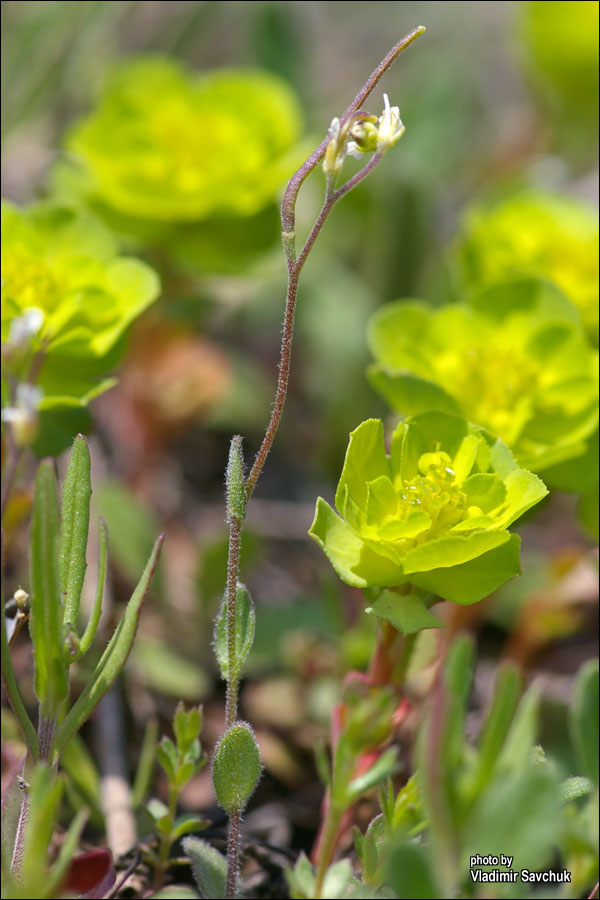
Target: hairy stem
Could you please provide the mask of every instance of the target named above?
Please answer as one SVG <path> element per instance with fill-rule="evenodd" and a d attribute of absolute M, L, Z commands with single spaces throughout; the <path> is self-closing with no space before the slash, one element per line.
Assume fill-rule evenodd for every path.
<path fill-rule="evenodd" d="M 345 810 L 337 806 L 330 802 L 328 807 L 326 820 L 324 824 L 320 842 L 315 877 L 315 883 L 314 896 L 315 900 L 321 897 L 324 881 L 335 850 L 338 834 Z"/>
<path fill-rule="evenodd" d="M 227 682 L 226 709 L 226 728 L 232 727 L 237 718 L 238 694 L 239 679 L 231 674 L 235 671 L 236 621 L 237 589 L 240 558 L 242 521 L 231 516 L 229 526 L 229 542 L 227 568 L 226 600 L 228 665 L 230 676 Z"/>
<path fill-rule="evenodd" d="M 306 177 L 312 172 L 324 155 L 330 140 L 329 134 L 291 178 L 284 195 L 281 208 L 282 240 L 287 262 L 288 278 L 278 374 L 274 403 L 265 434 L 250 471 L 244 482 L 245 505 L 250 501 L 279 427 L 286 399 L 289 381 L 294 323 L 300 273 L 319 234 L 335 203 L 369 175 L 382 158 L 383 152 L 376 152 L 367 164 L 344 184 L 336 190 L 333 175 L 327 173 L 325 198 L 322 208 L 299 254 L 296 257 L 295 209 L 298 193 Z M 243 516 L 230 516 L 226 595 L 229 672 L 233 673 L 235 660 L 237 586 L 239 578 L 240 551 Z M 359 111 L 363 103 L 400 53 L 414 41 L 425 29 L 419 26 L 398 42 L 371 74 L 341 118 L 342 124 Z M 240 811 L 230 814 L 228 828 L 228 869 L 226 898 L 235 898 L 236 884 L 239 862 L 239 833 Z M 226 727 L 231 728 L 237 718 L 239 678 L 229 677 L 227 685 L 226 712 Z M 335 837 L 339 822 L 334 820 L 326 831 L 327 841 L 331 843 L 329 857 L 335 845 Z M 324 878 L 328 862 L 320 877 Z"/>
<path fill-rule="evenodd" d="M 227 868 L 226 897 L 229 900 L 235 900 L 237 893 L 237 885 L 239 865 L 240 843 L 240 825 L 241 815 L 239 811 L 234 811 L 229 816 L 227 836 Z"/>

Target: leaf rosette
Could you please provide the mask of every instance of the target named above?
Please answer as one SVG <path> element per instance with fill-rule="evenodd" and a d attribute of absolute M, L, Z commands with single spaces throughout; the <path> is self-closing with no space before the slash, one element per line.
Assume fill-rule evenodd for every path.
<path fill-rule="evenodd" d="M 546 279 L 557 285 L 577 308 L 591 338 L 598 344 L 598 248 L 599 230 L 597 210 L 572 198 L 532 191 L 524 191 L 510 195 L 495 205 L 470 209 L 465 216 L 457 248 L 458 263 L 462 280 L 472 286 L 484 286 L 512 276 L 534 276 Z"/>
<path fill-rule="evenodd" d="M 323 498 L 318 498 L 315 518 L 309 533 L 316 540 L 343 581 L 358 588 L 395 587 L 408 584 L 461 604 L 475 603 L 520 572 L 519 557 L 520 539 L 507 528 L 548 493 L 538 476 L 520 468 L 504 443 L 494 436 L 456 416 L 431 411 L 400 423 L 392 436 L 390 454 L 386 454 L 382 421 L 370 418 L 352 432 L 335 498 L 338 515 Z"/>
<path fill-rule="evenodd" d="M 117 215 L 162 223 L 194 223 L 216 214 L 253 216 L 274 200 L 276 192 L 297 165 L 301 116 L 296 96 L 285 82 L 269 72 L 251 69 L 223 69 L 195 74 L 174 60 L 155 56 L 142 56 L 119 67 L 107 82 L 95 110 L 74 125 L 65 144 L 79 168 L 59 169 L 59 187 L 71 186 Z"/>
<path fill-rule="evenodd" d="M 459 414 L 498 435 L 509 446 L 522 466 L 537 472 L 582 456 L 598 424 L 598 357 L 581 329 L 576 310 L 554 285 L 530 278 L 499 283 L 474 295 L 468 303 L 458 303 L 434 309 L 419 301 L 399 301 L 385 305 L 371 320 L 369 341 L 376 363 L 368 369 L 371 383 L 393 408 L 406 416 L 433 409 Z"/>
<path fill-rule="evenodd" d="M 43 353 L 43 359 L 37 380 L 43 392 L 40 408 L 81 407 L 114 383 L 113 379 L 100 378 L 118 362 L 119 342 L 128 327 L 159 295 L 159 281 L 153 270 L 139 260 L 118 256 L 115 241 L 105 226 L 88 214 L 61 204 L 47 202 L 20 209 L 8 203 L 2 203 L 2 342 L 8 344 L 7 367 L 19 378 L 26 379 L 35 353 Z M 35 313 L 36 327 L 28 332 L 25 323 Z"/>

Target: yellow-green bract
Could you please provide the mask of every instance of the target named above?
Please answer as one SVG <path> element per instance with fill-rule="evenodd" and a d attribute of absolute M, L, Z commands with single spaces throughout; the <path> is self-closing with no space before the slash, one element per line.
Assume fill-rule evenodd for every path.
<path fill-rule="evenodd" d="M 457 248 L 461 276 L 467 285 L 482 286 L 516 275 L 528 275 L 547 279 L 557 285 L 578 309 L 591 338 L 598 342 L 598 240 L 599 236 L 598 215 L 595 209 L 570 197 L 532 191 L 522 191 L 508 196 L 496 204 L 471 209 L 465 215 Z"/>
<path fill-rule="evenodd" d="M 473 296 L 470 302 L 433 309 L 418 301 L 401 301 L 385 305 L 373 318 L 370 329 L 370 344 L 377 363 L 368 370 L 371 383 L 395 409 L 407 416 L 433 409 L 459 414 L 498 435 L 511 448 L 520 464 L 537 472 L 582 456 L 598 422 L 598 356 L 588 342 L 580 326 L 576 310 L 554 286 L 531 278 L 500 283 Z"/>
<path fill-rule="evenodd" d="M 363 588 L 411 584 L 463 605 L 479 601 L 519 572 L 519 536 L 509 534 L 508 527 L 548 493 L 538 477 L 520 468 L 506 446 L 494 436 L 456 416 L 433 412 L 420 415 L 399 424 L 392 437 L 390 456 L 386 454 L 382 421 L 369 418 L 352 433 L 335 499 L 338 515 L 323 498 L 318 499 L 315 519 L 309 533 L 322 548 L 340 577 L 348 584 Z"/>
<path fill-rule="evenodd" d="M 190 72 L 174 60 L 157 57 L 140 57 L 120 67 L 106 85 L 95 111 L 74 126 L 67 140 L 67 149 L 81 162 L 80 188 L 86 195 L 119 214 L 135 218 L 165 222 L 194 222 L 223 211 L 244 216 L 255 214 L 268 204 L 299 163 L 296 150 L 301 125 L 298 103 L 292 90 L 278 76 L 258 70 L 224 69 L 200 73 Z"/>
<path fill-rule="evenodd" d="M 40 203 L 21 210 L 8 203 L 2 205 L 2 340 L 11 347 L 7 361 L 17 377 L 26 378 L 34 353 L 43 350 L 44 358 L 37 382 L 43 390 L 42 409 L 57 406 L 81 406 L 113 384 L 113 380 L 99 380 L 117 361 L 112 352 L 127 328 L 159 295 L 159 281 L 153 270 L 138 260 L 118 256 L 115 241 L 107 229 L 92 216 L 69 207 L 53 203 Z M 29 328 L 28 321 L 35 322 L 35 328 Z"/>

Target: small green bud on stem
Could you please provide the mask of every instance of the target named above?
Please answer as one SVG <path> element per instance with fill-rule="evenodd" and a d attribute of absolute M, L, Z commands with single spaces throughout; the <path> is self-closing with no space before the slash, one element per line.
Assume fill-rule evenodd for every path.
<path fill-rule="evenodd" d="M 230 449 L 226 473 L 227 513 L 228 521 L 234 520 L 241 523 L 245 517 L 246 499 L 245 493 L 244 464 L 242 448 L 243 437 L 236 434 L 231 440 Z"/>

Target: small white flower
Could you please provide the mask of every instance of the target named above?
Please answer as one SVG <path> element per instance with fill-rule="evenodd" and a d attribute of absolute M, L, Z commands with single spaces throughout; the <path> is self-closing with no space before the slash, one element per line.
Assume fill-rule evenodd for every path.
<path fill-rule="evenodd" d="M 16 389 L 15 406 L 3 408 L 1 412 L 1 420 L 11 425 L 15 441 L 20 447 L 30 443 L 37 433 L 38 419 L 38 409 L 44 393 L 40 388 L 25 382 L 20 382 Z"/>
<path fill-rule="evenodd" d="M 44 321 L 44 312 L 40 309 L 36 307 L 31 307 L 24 310 L 22 315 L 12 320 L 9 330 L 8 343 L 13 346 L 21 347 L 26 346 L 29 342 L 41 329 Z"/>
<path fill-rule="evenodd" d="M 328 131 L 330 137 L 336 140 L 339 138 L 341 121 L 338 117 L 334 117 L 331 122 Z"/>
<path fill-rule="evenodd" d="M 379 119 L 377 150 L 384 151 L 395 145 L 405 132 L 405 127 L 400 118 L 399 109 L 397 106 L 391 107 L 388 95 L 384 93 L 384 111 L 382 115 Z"/>

